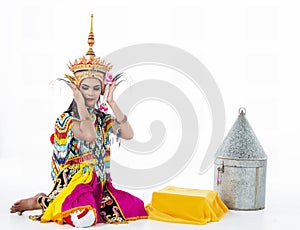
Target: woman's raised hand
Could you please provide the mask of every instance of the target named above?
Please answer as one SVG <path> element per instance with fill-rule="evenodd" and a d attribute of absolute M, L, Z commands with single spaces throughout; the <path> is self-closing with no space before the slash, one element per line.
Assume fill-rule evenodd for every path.
<path fill-rule="evenodd" d="M 113 94 L 116 87 L 116 81 L 113 81 L 109 88 L 108 96 L 107 97 L 107 101 L 109 104 L 114 101 Z"/>
<path fill-rule="evenodd" d="M 85 101 L 83 96 L 79 89 L 73 84 L 71 83 L 69 84 L 68 84 L 72 90 L 73 92 L 74 99 L 77 105 L 77 106 L 84 105 L 85 105 Z"/>

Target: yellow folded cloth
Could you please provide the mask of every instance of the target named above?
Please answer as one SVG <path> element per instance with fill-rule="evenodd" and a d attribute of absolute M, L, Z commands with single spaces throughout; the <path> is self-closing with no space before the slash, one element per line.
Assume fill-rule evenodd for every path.
<path fill-rule="evenodd" d="M 149 219 L 170 222 L 188 224 L 195 224 L 202 225 L 211 222 L 219 221 L 228 210 L 228 209 L 219 197 L 217 191 L 205 190 L 194 189 L 188 188 L 180 188 L 172 186 L 169 186 L 161 190 L 153 192 L 152 197 L 151 203 L 146 206 L 146 210 L 149 216 L 148 217 Z"/>

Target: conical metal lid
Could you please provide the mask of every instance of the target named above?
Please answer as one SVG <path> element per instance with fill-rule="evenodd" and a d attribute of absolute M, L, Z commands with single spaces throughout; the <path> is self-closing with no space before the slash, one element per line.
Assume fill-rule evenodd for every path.
<path fill-rule="evenodd" d="M 266 160 L 267 156 L 265 153 L 256 136 L 245 116 L 246 112 L 246 108 L 239 108 L 239 114 L 238 118 L 229 132 L 221 145 L 218 149 L 216 155 L 217 158 L 235 159 L 246 160 Z"/>

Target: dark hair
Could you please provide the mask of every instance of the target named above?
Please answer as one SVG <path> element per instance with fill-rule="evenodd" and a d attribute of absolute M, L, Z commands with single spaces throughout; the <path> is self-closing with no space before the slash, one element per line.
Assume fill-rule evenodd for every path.
<path fill-rule="evenodd" d="M 77 109 L 77 105 L 74 99 L 73 99 L 66 112 L 72 112 L 75 114 L 73 116 L 77 118 L 79 118 L 79 114 Z"/>

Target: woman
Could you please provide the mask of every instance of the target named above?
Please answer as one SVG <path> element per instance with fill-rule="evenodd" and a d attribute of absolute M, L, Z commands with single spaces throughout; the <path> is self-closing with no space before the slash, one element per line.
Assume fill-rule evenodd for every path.
<path fill-rule="evenodd" d="M 142 219 L 147 217 L 143 202 L 138 198 L 126 192 L 114 188 L 111 182 L 110 173 L 110 136 L 112 132 L 118 138 L 129 139 L 133 138 L 133 131 L 127 119 L 114 100 L 113 95 L 119 75 L 114 79 L 109 72 L 111 66 L 101 59 L 96 57 L 92 49 L 94 38 L 91 25 L 91 30 L 88 41 L 90 47 L 86 57 L 84 56 L 69 66 L 74 76 L 66 75 L 69 85 L 73 91 L 74 99 L 68 110 L 61 115 L 56 121 L 54 134 L 51 139 L 54 146 L 52 161 L 52 177 L 54 181 L 54 188 L 48 196 L 41 192 L 33 197 L 16 202 L 11 208 L 11 213 L 16 213 L 20 215 L 25 211 L 29 210 L 42 209 L 44 214 L 31 218 L 45 222 L 54 221 L 60 224 L 67 223 L 76 227 L 86 227 L 100 223 L 125 223 L 130 220 Z M 114 117 L 96 108 L 100 104 L 100 109 L 107 110 L 106 103 L 111 107 Z M 103 94 L 102 103 L 98 102 Z"/>

